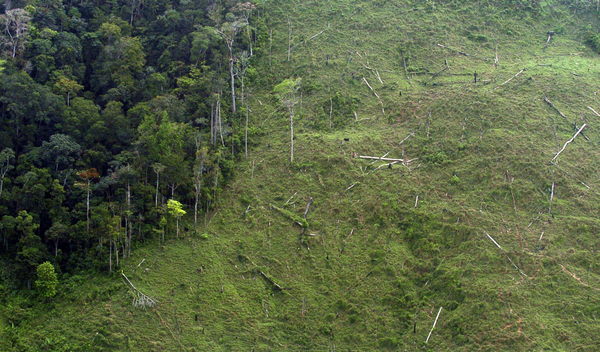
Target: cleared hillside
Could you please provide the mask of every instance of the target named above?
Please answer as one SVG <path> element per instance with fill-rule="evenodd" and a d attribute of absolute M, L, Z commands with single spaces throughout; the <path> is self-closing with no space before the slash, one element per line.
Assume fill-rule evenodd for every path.
<path fill-rule="evenodd" d="M 592 18 L 557 4 L 533 12 L 514 5 L 494 6 L 481 2 L 454 1 L 447 5 L 432 1 L 269 1 L 262 5 L 262 44 L 251 85 L 251 124 L 259 136 L 215 212 L 205 216 L 205 226 L 183 239 L 137 248 L 123 270 L 137 287 L 160 302 L 156 307 L 144 310 L 132 307 L 131 295 L 120 276 L 82 275 L 63 279 L 62 293 L 51 308 L 35 307 L 24 316 L 5 316 L 0 350 L 31 351 L 469 351 L 600 350 L 600 312 L 599 219 L 600 119 L 588 107 L 600 112 L 600 57 L 584 45 L 586 32 L 597 25 Z M 274 86 L 287 77 L 302 77 L 302 101 L 297 110 L 296 162 L 290 166 L 288 120 L 271 92 Z M 355 156 L 384 156 L 414 161 L 390 166 Z M 588 127 L 551 163 L 555 155 L 584 123 Z M 426 345 L 426 340 L 440 307 L 439 320 Z M 557 32 L 547 45 L 547 32 Z M 562 117 L 544 97 L 567 117 Z"/>

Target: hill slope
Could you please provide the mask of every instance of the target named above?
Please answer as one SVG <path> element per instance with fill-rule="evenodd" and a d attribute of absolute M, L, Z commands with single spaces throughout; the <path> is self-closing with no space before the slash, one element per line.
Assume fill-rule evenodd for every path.
<path fill-rule="evenodd" d="M 252 84 L 253 126 L 263 133 L 214 214 L 209 214 L 200 233 L 161 247 L 152 244 L 136 251 L 123 270 L 139 288 L 160 302 L 155 308 L 143 310 L 132 307 L 130 293 L 119 277 L 77 276 L 66 280 L 63 294 L 52 310 L 38 308 L 14 327 L 5 325 L 0 349 L 23 351 L 247 351 L 335 351 L 404 350 L 464 351 L 599 350 L 600 283 L 598 203 L 600 199 L 598 120 L 588 107 L 599 110 L 600 58 L 583 45 L 587 19 L 558 5 L 536 11 L 458 1 L 446 6 L 436 2 L 342 0 L 334 1 L 277 1 L 264 4 L 264 18 L 273 32 L 262 33 L 266 44 L 255 67 L 259 75 Z M 289 165 L 287 119 L 270 92 L 272 87 L 288 76 L 303 78 L 302 100 L 297 115 L 296 163 Z M 414 159 L 411 163 L 391 165 L 359 159 L 356 155 Z M 584 123 L 587 140 L 579 135 L 552 164 L 553 157 Z M 427 345 L 425 341 L 440 307 L 439 319 Z M 544 101 L 545 96 L 566 116 L 566 120 Z M 558 32 L 544 49 L 547 31 Z M 310 198 L 315 200 L 302 221 Z M 477 71 L 479 82 L 474 83 L 472 73 Z"/>

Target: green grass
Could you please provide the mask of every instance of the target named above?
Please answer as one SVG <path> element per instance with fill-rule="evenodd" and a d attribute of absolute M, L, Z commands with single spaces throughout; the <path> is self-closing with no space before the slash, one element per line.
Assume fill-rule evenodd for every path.
<path fill-rule="evenodd" d="M 600 192 L 597 118 L 586 107 L 598 109 L 600 58 L 583 45 L 584 22 L 557 7 L 540 17 L 522 16 L 509 10 L 456 1 L 446 6 L 433 2 L 341 0 L 274 2 L 268 11 L 274 28 L 272 56 L 265 44 L 256 68 L 264 74 L 254 82 L 253 125 L 263 133 L 218 204 L 198 234 L 162 246 L 152 243 L 137 249 L 122 269 L 139 288 L 161 302 L 149 310 L 135 309 L 120 276 L 86 275 L 64 280 L 64 292 L 50 309 L 38 305 L 12 329 L 5 313 L 0 349 L 22 351 L 378 351 L 382 350 L 433 351 L 598 351 L 600 288 L 598 203 Z M 275 84 L 290 76 L 302 76 L 306 91 L 299 109 L 296 164 L 288 165 L 287 120 L 269 92 Z M 335 92 L 359 99 L 357 117 L 347 116 L 344 128 L 329 129 L 327 103 Z M 469 76 L 406 75 L 398 48 L 410 49 L 410 70 L 439 72 L 448 60 L 450 74 L 478 72 L 485 83 L 473 84 Z M 353 158 L 353 153 L 379 156 L 389 152 L 391 157 L 419 158 L 410 165 L 373 170 L 381 164 Z M 589 123 L 588 142 L 580 137 L 560 156 L 557 166 L 549 163 L 553 156 L 574 133 L 573 124 Z M 287 15 L 291 19 L 295 44 L 330 26 L 321 36 L 296 47 L 287 63 Z M 565 30 L 544 50 L 546 31 L 559 27 Z M 439 307 L 444 307 L 429 344 L 424 343 Z M 545 95 L 570 118 L 567 122 L 543 102 Z M 364 76 L 380 95 L 387 113 L 362 81 Z M 461 50 L 479 58 L 456 55 L 439 47 L 437 43 Z M 300 221 L 309 197 L 315 198 L 306 222 Z M 484 235 L 487 231 L 506 251 L 501 251 Z M 504 86 L 499 86 L 525 67 L 524 73 Z M 548 199 L 553 182 L 556 195 L 551 205 Z M 384 83 L 362 64 L 378 70 Z M 497 46 L 501 65 L 492 65 Z M 528 276 L 520 275 L 508 257 Z M 284 288 L 275 290 L 272 281 Z"/>

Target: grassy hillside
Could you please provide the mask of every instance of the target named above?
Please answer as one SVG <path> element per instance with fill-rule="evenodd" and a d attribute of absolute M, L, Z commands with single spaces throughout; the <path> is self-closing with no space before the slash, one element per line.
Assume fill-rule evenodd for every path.
<path fill-rule="evenodd" d="M 118 275 L 64 277 L 61 295 L 50 310 L 13 299 L 3 323 L 0 350 L 31 351 L 471 351 L 597 351 L 600 347 L 600 250 L 598 208 L 600 198 L 598 117 L 587 106 L 600 112 L 600 57 L 583 45 L 587 31 L 597 25 L 592 19 L 558 5 L 545 5 L 539 12 L 517 11 L 515 5 L 493 6 L 483 2 L 454 1 L 446 5 L 433 1 L 304 0 L 267 2 L 262 13 L 272 32 L 262 32 L 265 44 L 255 65 L 258 74 L 252 85 L 252 126 L 262 133 L 214 214 L 207 214 L 204 227 L 183 239 L 137 249 L 123 270 L 137 287 L 160 302 L 155 308 L 143 310 L 131 306 L 131 294 Z M 303 78 L 302 102 L 298 108 L 296 163 L 288 164 L 288 122 L 271 93 L 272 87 L 288 76 Z M 416 159 L 412 163 L 380 167 L 383 163 L 358 159 L 355 155 Z M 590 126 L 563 152 L 553 164 L 553 157 L 584 123 Z M 429 341 L 424 344 L 440 307 L 441 313 Z M 566 120 L 544 101 L 545 96 L 566 116 Z M 557 33 L 545 48 L 548 30 Z M 309 198 L 315 201 L 302 221 Z M 479 83 L 474 83 L 472 72 L 478 72 Z M 292 48 L 288 62 L 288 37 Z"/>

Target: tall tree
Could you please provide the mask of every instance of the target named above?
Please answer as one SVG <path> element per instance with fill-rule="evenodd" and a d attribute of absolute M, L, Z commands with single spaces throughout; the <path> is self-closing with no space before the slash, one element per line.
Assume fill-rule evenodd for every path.
<path fill-rule="evenodd" d="M 175 219 L 176 223 L 176 237 L 179 238 L 179 224 L 180 218 L 184 216 L 187 212 L 183 209 L 183 205 L 178 201 L 173 199 L 169 199 L 167 203 L 167 208 L 169 215 Z"/>
<path fill-rule="evenodd" d="M 290 128 L 290 162 L 294 163 L 294 125 L 295 107 L 299 102 L 299 97 L 298 93 L 301 86 L 301 78 L 297 78 L 295 79 L 287 79 L 278 84 L 274 89 L 274 92 L 282 106 L 288 111 Z"/>
<path fill-rule="evenodd" d="M 0 24 L 4 29 L 4 30 L 0 39 L 7 48 L 11 57 L 14 58 L 24 49 L 30 26 L 31 16 L 26 10 L 19 8 L 9 10 L 4 14 L 0 15 Z"/>
<path fill-rule="evenodd" d="M 8 171 L 9 171 L 14 167 L 10 164 L 11 160 L 15 158 L 15 154 L 13 150 L 9 148 L 4 148 L 0 153 L 0 200 L 2 195 L 4 182 L 5 177 Z"/>

